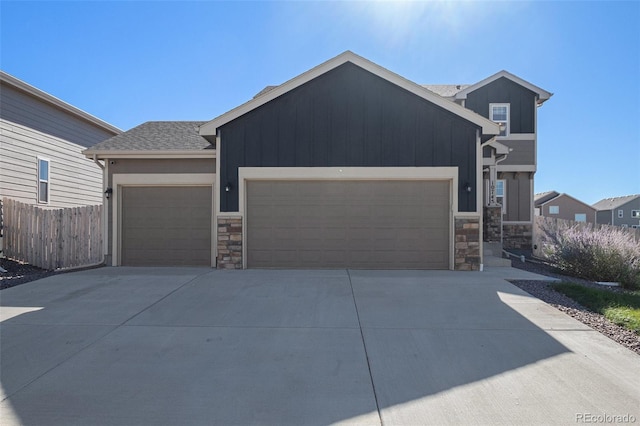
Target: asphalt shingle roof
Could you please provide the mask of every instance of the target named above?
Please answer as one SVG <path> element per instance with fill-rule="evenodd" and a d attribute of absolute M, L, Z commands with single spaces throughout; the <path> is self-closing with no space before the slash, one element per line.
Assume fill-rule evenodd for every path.
<path fill-rule="evenodd" d="M 618 197 L 608 198 L 602 200 L 591 206 L 597 210 L 609 210 L 617 208 L 629 202 L 636 198 L 640 197 L 640 194 L 634 194 L 636 195 L 631 195 Z"/>
<path fill-rule="evenodd" d="M 89 148 L 88 151 L 122 151 L 183 150 L 202 150 L 215 148 L 205 138 L 199 135 L 199 127 L 207 122 L 201 121 L 150 121 L 142 124 L 119 135 L 110 138 Z"/>
<path fill-rule="evenodd" d="M 448 84 L 444 85 L 423 85 L 421 86 L 433 92 L 442 97 L 449 98 L 454 96 L 460 91 L 465 89 L 471 85 L 467 85 L 469 84 L 463 85 L 455 85 Z"/>

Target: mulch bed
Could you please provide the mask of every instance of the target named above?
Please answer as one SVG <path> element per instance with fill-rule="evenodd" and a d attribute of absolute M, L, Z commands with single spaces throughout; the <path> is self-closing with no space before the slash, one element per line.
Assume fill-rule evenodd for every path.
<path fill-rule="evenodd" d="M 0 290 L 12 287 L 60 273 L 61 272 L 52 271 L 39 268 L 28 264 L 22 263 L 8 259 L 0 258 L 0 267 L 8 271 L 5 273 L 0 272 Z"/>

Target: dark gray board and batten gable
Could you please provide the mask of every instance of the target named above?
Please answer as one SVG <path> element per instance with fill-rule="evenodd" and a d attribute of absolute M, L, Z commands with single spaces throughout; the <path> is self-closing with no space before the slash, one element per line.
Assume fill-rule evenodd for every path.
<path fill-rule="evenodd" d="M 458 211 L 476 211 L 477 188 L 473 187 L 476 180 L 476 133 L 481 130 L 479 126 L 424 99 L 348 61 L 245 114 L 221 126 L 218 130 L 221 141 L 221 187 L 231 184 L 231 191 L 221 191 L 220 199 L 221 212 L 238 211 L 238 167 L 434 167 L 459 166 Z M 467 182 L 473 186 L 469 193 L 463 187 Z"/>
<path fill-rule="evenodd" d="M 489 118 L 489 105 L 492 103 L 510 103 L 510 133 L 526 133 L 530 134 L 535 133 L 535 101 L 537 94 L 517 83 L 505 77 L 501 77 L 468 93 L 465 103 L 465 107 L 481 115 L 486 118 Z"/>

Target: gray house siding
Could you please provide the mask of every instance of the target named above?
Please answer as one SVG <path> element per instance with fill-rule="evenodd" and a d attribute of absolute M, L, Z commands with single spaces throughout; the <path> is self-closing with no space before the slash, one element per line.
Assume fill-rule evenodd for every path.
<path fill-rule="evenodd" d="M 109 125 L 105 123 L 101 125 L 91 122 L 91 116 L 46 94 L 2 72 L 0 84 L 0 197 L 8 197 L 29 204 L 38 204 L 38 159 L 49 159 L 49 202 L 38 205 L 48 208 L 58 208 L 102 204 L 102 170 L 94 163 L 80 153 L 84 148 L 117 134 L 117 129 L 108 130 Z"/>
<path fill-rule="evenodd" d="M 3 83 L 0 87 L 0 118 L 36 130 L 42 133 L 56 137 L 84 147 L 89 147 L 114 135 L 114 133 L 98 128 L 87 121 L 59 109 L 15 88 Z"/>
<path fill-rule="evenodd" d="M 506 159 L 500 163 L 501 166 L 522 165 L 536 165 L 535 142 L 534 140 L 502 140 L 501 138 L 500 143 L 512 149 Z"/>
<path fill-rule="evenodd" d="M 502 77 L 469 93 L 465 102 L 465 107 L 472 110 L 488 119 L 489 117 L 489 103 L 510 103 L 510 133 L 535 133 L 535 94 L 529 90 L 514 82 L 506 78 Z"/>
<path fill-rule="evenodd" d="M 350 63 L 346 63 L 246 114 L 224 125 L 219 129 L 221 140 L 221 186 L 231 183 L 232 191 L 221 193 L 220 205 L 223 212 L 238 211 L 238 167 L 329 167 L 334 166 L 357 167 L 396 167 L 459 166 L 459 183 L 476 182 L 476 136 L 477 126 Z M 469 193 L 458 187 L 459 211 L 476 211 L 476 187 Z"/>
<path fill-rule="evenodd" d="M 44 207 L 55 208 L 102 204 L 102 171 L 96 164 L 81 154 L 83 147 L 56 137 L 4 119 L 0 119 L 0 198 L 5 196 L 28 204 L 37 204 L 38 172 L 38 157 L 50 160 L 50 198 L 48 204 L 39 204 Z"/>

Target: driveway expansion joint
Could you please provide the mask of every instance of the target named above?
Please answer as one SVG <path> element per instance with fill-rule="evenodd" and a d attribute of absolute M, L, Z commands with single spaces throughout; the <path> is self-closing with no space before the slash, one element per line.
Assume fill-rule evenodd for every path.
<path fill-rule="evenodd" d="M 376 405 L 377 414 L 380 421 L 380 425 L 384 425 L 382 417 L 380 406 L 374 380 L 373 378 L 370 360 L 364 336 L 363 329 L 359 313 L 356 299 L 350 272 L 348 269 L 346 270 L 348 277 L 350 286 L 357 318 L 358 322 L 363 349 L 365 353 L 366 362 L 369 375 Z"/>

